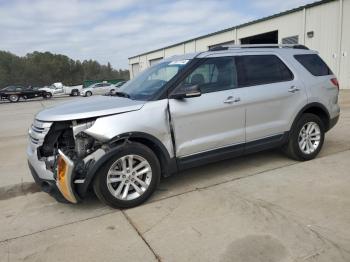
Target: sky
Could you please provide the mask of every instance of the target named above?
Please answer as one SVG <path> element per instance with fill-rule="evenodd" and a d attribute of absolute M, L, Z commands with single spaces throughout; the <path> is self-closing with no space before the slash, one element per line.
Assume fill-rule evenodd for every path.
<path fill-rule="evenodd" d="M 30 52 L 36 51 L 57 53 L 66 55 L 73 59 L 85 60 L 92 59 L 104 64 L 110 62 L 114 68 L 128 68 L 128 57 L 144 52 L 149 51 L 192 38 L 227 28 L 247 22 L 316 1 L 314 0 L 177 0 L 52 0 L 0 0 L 0 49 L 22 56 Z"/>

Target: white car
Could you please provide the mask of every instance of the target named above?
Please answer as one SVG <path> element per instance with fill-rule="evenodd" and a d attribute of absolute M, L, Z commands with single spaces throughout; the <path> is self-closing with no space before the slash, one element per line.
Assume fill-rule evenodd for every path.
<path fill-rule="evenodd" d="M 113 84 L 107 83 L 95 83 L 86 88 L 82 89 L 80 93 L 82 97 L 83 96 L 88 97 L 94 95 L 103 95 L 107 93 L 111 92 L 115 90 L 115 86 Z"/>
<path fill-rule="evenodd" d="M 55 96 L 64 94 L 64 91 L 62 87 L 57 87 L 53 85 L 49 86 L 48 86 L 41 88 L 39 88 L 39 90 L 46 91 L 46 92 L 51 94 L 51 96 Z"/>
<path fill-rule="evenodd" d="M 48 86 L 38 89 L 41 90 L 46 91 L 46 92 L 51 94 L 51 96 L 67 95 L 74 96 L 78 96 L 83 87 L 82 85 L 70 86 L 64 86 L 62 83 L 58 82 L 60 83 L 55 83 L 50 86 Z"/>

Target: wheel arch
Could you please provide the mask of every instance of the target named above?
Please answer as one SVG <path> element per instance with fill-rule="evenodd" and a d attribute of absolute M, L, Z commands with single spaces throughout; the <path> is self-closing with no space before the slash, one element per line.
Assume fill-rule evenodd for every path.
<path fill-rule="evenodd" d="M 291 127 L 291 131 L 294 128 L 298 120 L 301 116 L 302 115 L 306 113 L 311 113 L 317 115 L 321 119 L 324 124 L 325 129 L 326 133 L 329 129 L 330 127 L 330 115 L 326 107 L 320 103 L 316 102 L 314 102 L 309 104 L 308 104 L 301 109 L 298 113 L 294 119 L 293 123 Z"/>
<path fill-rule="evenodd" d="M 107 153 L 100 158 L 88 172 L 86 176 L 83 184 L 78 185 L 77 191 L 79 195 L 83 197 L 89 189 L 94 178 L 100 169 L 115 153 L 119 151 L 121 147 L 125 145 L 125 143 L 136 142 L 140 143 L 148 147 L 154 152 L 158 159 L 160 163 L 162 176 L 165 177 L 177 172 L 177 166 L 175 158 L 171 158 L 165 146 L 155 137 L 149 134 L 140 132 L 130 132 L 122 134 L 115 137 L 108 142 L 111 148 Z"/>

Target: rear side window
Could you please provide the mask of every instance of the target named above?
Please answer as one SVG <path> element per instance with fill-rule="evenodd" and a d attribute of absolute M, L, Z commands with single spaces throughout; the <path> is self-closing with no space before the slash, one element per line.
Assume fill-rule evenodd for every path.
<path fill-rule="evenodd" d="M 238 70 L 238 83 L 240 87 L 258 85 L 280 82 L 289 81 L 294 78 L 292 73 L 289 69 L 277 56 L 273 55 L 249 55 L 245 56 L 237 56 L 236 59 Z"/>
<path fill-rule="evenodd" d="M 304 55 L 296 55 L 294 56 L 296 60 L 306 68 L 312 75 L 317 76 L 321 76 L 330 75 L 334 74 L 332 72 L 323 60 L 316 54 L 306 54 Z"/>

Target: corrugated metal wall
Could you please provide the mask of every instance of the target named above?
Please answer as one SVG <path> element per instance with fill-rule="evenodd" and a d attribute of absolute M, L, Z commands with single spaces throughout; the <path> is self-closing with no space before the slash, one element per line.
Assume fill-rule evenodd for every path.
<path fill-rule="evenodd" d="M 282 39 L 297 36 L 300 44 L 304 44 L 311 49 L 317 50 L 333 71 L 339 77 L 341 88 L 350 88 L 350 49 L 350 0 L 336 0 L 338 1 L 328 2 L 281 16 L 273 18 L 256 23 L 223 32 L 200 38 L 164 49 L 160 51 L 152 52 L 129 59 L 130 69 L 132 70 L 132 64 L 139 63 L 139 69 L 142 70 L 150 66 L 149 60 L 181 54 L 208 50 L 208 47 L 218 44 L 233 41 L 240 43 L 239 39 L 277 30 L 278 30 L 278 42 L 282 44 Z"/>

